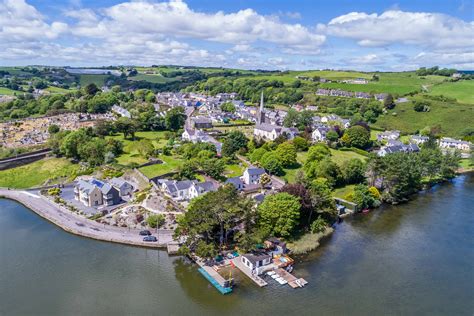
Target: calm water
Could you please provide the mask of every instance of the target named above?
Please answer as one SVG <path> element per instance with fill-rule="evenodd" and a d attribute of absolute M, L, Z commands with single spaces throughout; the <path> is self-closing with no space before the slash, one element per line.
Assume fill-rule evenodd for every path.
<path fill-rule="evenodd" d="M 463 176 L 448 184 L 436 187 L 422 194 L 409 204 L 395 207 L 385 207 L 371 214 L 358 216 L 339 225 L 335 234 L 316 251 L 297 264 L 295 272 L 309 281 L 309 287 L 297 290 L 271 282 L 267 288 L 259 289 L 244 278 L 231 296 L 223 296 L 208 284 L 193 266 L 176 257 L 170 257 L 164 252 L 104 243 L 77 237 L 64 232 L 13 201 L 0 200 L 0 315 L 95 315 L 99 314 L 214 315 L 226 313 L 234 315 L 343 314 L 357 315 L 418 314 L 473 315 L 474 308 L 474 176 Z"/>

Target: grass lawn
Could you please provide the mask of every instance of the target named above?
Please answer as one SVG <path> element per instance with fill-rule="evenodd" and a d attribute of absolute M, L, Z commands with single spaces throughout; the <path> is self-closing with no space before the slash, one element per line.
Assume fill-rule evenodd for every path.
<path fill-rule="evenodd" d="M 164 164 L 157 164 L 143 167 L 139 169 L 146 177 L 151 178 L 162 175 L 168 173 L 177 171 L 179 167 L 183 164 L 184 160 L 176 156 L 169 156 L 161 155 L 156 158 L 163 160 Z"/>
<path fill-rule="evenodd" d="M 343 162 L 351 159 L 356 158 L 363 160 L 368 159 L 364 156 L 352 151 L 343 151 L 331 149 L 331 158 L 334 162 L 340 166 Z M 285 174 L 281 177 L 289 183 L 293 183 L 295 179 L 296 174 L 298 170 L 302 169 L 303 165 L 306 161 L 308 152 L 297 152 L 297 159 L 299 166 L 295 168 L 288 168 L 284 169 Z"/>
<path fill-rule="evenodd" d="M 2 87 L 0 87 L 0 95 L 14 95 L 15 93 L 20 94 L 24 92 L 13 90 L 8 88 Z"/>
<path fill-rule="evenodd" d="M 463 104 L 452 102 L 445 102 L 428 100 L 431 104 L 429 112 L 416 112 L 413 108 L 413 104 L 409 102 L 397 104 L 395 108 L 389 111 L 388 114 L 380 116 L 377 121 L 373 126 L 383 130 L 398 130 L 405 134 L 413 134 L 427 126 L 434 127 L 432 126 L 440 125 L 443 136 L 460 137 L 463 130 L 467 127 L 474 126 L 474 105 Z"/>
<path fill-rule="evenodd" d="M 80 168 L 78 164 L 73 164 L 68 160 L 64 158 L 47 158 L 22 166 L 6 170 L 0 171 L 0 187 L 21 188 L 28 188 L 42 185 L 46 180 L 53 179 L 60 177 L 70 177 L 76 173 Z"/>
<path fill-rule="evenodd" d="M 104 86 L 106 78 L 110 76 L 108 75 L 100 74 L 96 75 L 92 74 L 81 74 L 80 77 L 80 85 L 83 87 L 91 83 L 95 83 L 99 88 L 103 86 Z"/>
<path fill-rule="evenodd" d="M 460 162 L 460 168 L 464 169 L 465 170 L 474 170 L 474 164 L 471 164 L 471 163 L 470 159 L 461 159 Z"/>
<path fill-rule="evenodd" d="M 340 188 L 336 188 L 333 192 L 333 195 L 334 197 L 343 198 L 349 193 L 353 192 L 354 190 L 355 185 L 347 185 L 345 186 Z"/>
<path fill-rule="evenodd" d="M 135 133 L 136 139 L 137 140 L 133 141 L 128 139 L 124 139 L 123 134 L 118 134 L 113 136 L 109 136 L 109 138 L 117 139 L 123 142 L 124 148 L 124 153 L 117 158 L 117 162 L 121 165 L 126 166 L 133 163 L 140 164 L 146 163 L 148 160 L 140 155 L 138 149 L 139 144 L 138 141 L 142 139 L 147 139 L 151 140 L 155 148 L 161 148 L 168 142 L 164 137 L 165 132 L 161 131 L 156 132 L 139 132 Z"/>
<path fill-rule="evenodd" d="M 224 175 L 229 178 L 234 177 L 240 176 L 242 175 L 245 168 L 244 166 L 240 166 L 239 164 L 233 164 L 229 165 L 226 165 L 224 172 Z"/>
<path fill-rule="evenodd" d="M 68 93 L 73 91 L 75 90 L 71 90 L 58 87 L 52 86 L 49 87 L 45 89 L 48 91 L 49 91 L 54 94 L 54 93 L 65 94 L 63 93 Z"/>
<path fill-rule="evenodd" d="M 463 81 L 451 82 L 444 82 L 440 84 L 436 85 L 429 89 L 430 90 L 429 95 L 442 95 L 448 97 L 455 98 L 458 102 L 463 103 L 474 104 L 474 80 L 461 80 Z"/>

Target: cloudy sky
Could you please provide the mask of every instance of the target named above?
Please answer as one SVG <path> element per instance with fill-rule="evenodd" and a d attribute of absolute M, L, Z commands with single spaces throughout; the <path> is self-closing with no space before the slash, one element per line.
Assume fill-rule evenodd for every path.
<path fill-rule="evenodd" d="M 313 69 L 404 70 L 435 65 L 460 69 L 474 69 L 474 9 L 472 0 L 427 1 L 335 0 L 326 1 L 306 0 L 235 0 L 229 1 L 207 0 L 132 1 L 116 0 L 0 0 L 0 65 L 23 65 L 36 64 L 85 66 L 170 64 L 231 67 L 250 69 Z"/>

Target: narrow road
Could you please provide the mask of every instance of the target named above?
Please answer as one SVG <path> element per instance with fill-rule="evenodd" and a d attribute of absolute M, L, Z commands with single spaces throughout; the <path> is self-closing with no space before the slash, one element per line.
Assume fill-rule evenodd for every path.
<path fill-rule="evenodd" d="M 173 230 L 163 230 L 151 231 L 158 238 L 158 242 L 143 242 L 143 237 L 139 235 L 139 229 L 131 229 L 101 224 L 83 217 L 63 207 L 58 205 L 44 197 L 31 192 L 14 190 L 0 189 L 0 197 L 8 198 L 19 202 L 33 211 L 37 214 L 70 233 L 98 240 L 145 247 L 156 248 L 166 247 L 167 243 L 172 241 Z"/>

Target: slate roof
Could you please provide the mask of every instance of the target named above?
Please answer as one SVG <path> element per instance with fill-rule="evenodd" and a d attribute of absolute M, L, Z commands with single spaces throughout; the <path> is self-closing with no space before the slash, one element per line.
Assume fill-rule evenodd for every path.
<path fill-rule="evenodd" d="M 260 175 L 265 173 L 265 170 L 262 168 L 247 168 L 247 173 L 250 175 Z"/>
<path fill-rule="evenodd" d="M 242 255 L 253 264 L 255 265 L 258 261 L 261 261 L 270 258 L 272 258 L 272 255 L 264 253 L 249 253 Z"/>

